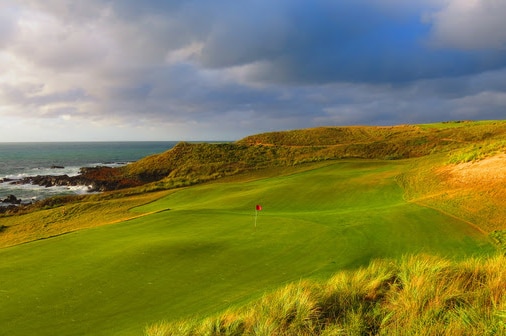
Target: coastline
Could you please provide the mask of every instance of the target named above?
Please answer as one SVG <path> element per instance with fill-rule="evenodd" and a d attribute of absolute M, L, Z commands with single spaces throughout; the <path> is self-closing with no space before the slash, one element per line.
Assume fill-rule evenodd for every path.
<path fill-rule="evenodd" d="M 124 166 L 147 156 L 163 152 L 172 148 L 178 142 L 172 141 L 149 141 L 145 142 L 89 142 L 51 143 L 0 143 L 0 208 L 19 205 L 17 204 L 1 202 L 12 195 L 23 204 L 30 204 L 48 198 L 61 195 L 81 195 L 100 191 L 100 186 L 94 185 L 89 180 L 78 178 L 83 170 L 99 166 L 112 168 Z"/>

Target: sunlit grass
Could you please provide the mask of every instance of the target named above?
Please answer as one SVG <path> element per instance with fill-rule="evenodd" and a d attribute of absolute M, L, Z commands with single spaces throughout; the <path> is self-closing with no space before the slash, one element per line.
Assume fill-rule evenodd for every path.
<path fill-rule="evenodd" d="M 262 173 L 259 179 L 250 174 L 241 181 L 231 177 L 228 182 L 207 184 L 168 191 L 153 202 L 139 194 L 138 202 L 145 205 L 126 211 L 133 203 L 111 197 L 108 201 L 74 204 L 75 218 L 99 224 L 107 216 L 120 216 L 140 217 L 114 224 L 74 231 L 70 234 L 20 245 L 0 250 L 0 324 L 7 335 L 53 335 L 58 334 L 139 335 L 146 325 L 157 321 L 206 316 L 230 307 L 246 303 L 290 282 L 305 284 L 307 279 L 327 279 L 337 271 L 366 265 L 373 259 L 382 257 L 396 259 L 407 253 L 428 252 L 457 259 L 472 255 L 493 253 L 494 249 L 485 235 L 459 220 L 405 201 L 402 190 L 396 182 L 396 176 L 410 164 L 406 161 L 384 161 L 350 160 L 317 164 L 310 169 L 284 170 L 284 174 Z M 312 309 L 313 301 L 306 291 L 291 287 L 284 292 L 284 297 L 305 296 L 307 300 L 293 306 L 288 302 L 270 306 L 272 318 L 295 309 L 294 317 L 276 323 L 286 326 L 294 319 L 298 324 L 289 327 L 295 332 L 303 333 L 316 326 L 307 318 L 318 312 Z M 216 330 L 225 324 L 237 330 L 243 327 L 241 323 L 230 322 L 232 316 L 212 324 Z M 346 324 L 354 323 L 356 329 L 360 331 L 360 310 L 346 315 Z M 264 321 L 254 326 L 259 333 L 269 334 L 274 326 Z M 373 295 L 382 282 L 373 280 L 362 288 Z M 254 204 L 261 204 L 263 208 L 254 227 Z M 59 208 L 46 210 L 48 219 L 57 219 Z M 372 279 L 361 272 L 356 275 L 363 283 Z M 344 297 L 343 303 L 354 298 Z"/>
<path fill-rule="evenodd" d="M 67 233 L 88 228 L 121 222 L 133 218 L 141 214 L 128 211 L 133 208 L 153 201 L 167 194 L 167 190 L 156 193 L 147 193 L 121 197 L 113 197 L 109 200 L 107 195 L 96 195 L 85 198 L 77 202 L 65 203 L 61 205 L 27 213 L 21 215 L 9 216 L 1 218 L 3 229 L 0 235 L 0 248 L 19 244 L 41 239 L 45 239 Z"/>
<path fill-rule="evenodd" d="M 505 329 L 504 276 L 499 267 L 505 258 L 457 260 L 496 252 L 491 242 L 504 241 L 504 231 L 496 230 L 488 239 L 485 233 L 505 227 L 504 188 L 475 183 L 469 188 L 454 188 L 448 175 L 439 172 L 460 149 L 491 144 L 491 154 L 504 138 L 505 122 L 483 122 L 452 125 L 317 129 L 267 134 L 244 139 L 254 144 L 180 145 L 174 150 L 130 166 L 132 178 L 145 174 L 147 180 L 165 175 L 163 179 L 134 189 L 85 197 L 81 201 L 50 204 L 28 214 L 1 217 L 0 246 L 17 245 L 0 250 L 0 331 L 10 335 L 50 334 L 139 335 L 147 324 L 149 335 L 352 335 L 501 334 Z M 255 204 L 263 204 L 256 228 L 253 224 Z M 401 256 L 426 253 L 434 256 L 405 257 Z M 203 319 L 220 311 L 227 311 L 217 317 Z M 270 140 L 288 143 L 271 146 Z M 426 156 L 422 158 L 405 160 L 399 158 Z"/>
<path fill-rule="evenodd" d="M 491 156 L 502 153 L 506 153 L 506 139 L 501 141 L 488 141 L 481 143 L 471 145 L 458 150 L 451 154 L 449 162 L 455 164 L 461 163 L 478 161 Z"/>
<path fill-rule="evenodd" d="M 404 257 L 401 261 L 376 260 L 367 267 L 353 272 L 341 272 L 324 282 L 302 281 L 285 286 L 248 305 L 203 320 L 193 319 L 169 323 L 159 323 L 146 328 L 146 336 L 191 335 L 342 335 L 501 335 L 506 333 L 506 297 L 503 286 L 506 282 L 506 257 L 501 255 L 485 259 L 472 259 L 456 262 L 428 255 Z"/>

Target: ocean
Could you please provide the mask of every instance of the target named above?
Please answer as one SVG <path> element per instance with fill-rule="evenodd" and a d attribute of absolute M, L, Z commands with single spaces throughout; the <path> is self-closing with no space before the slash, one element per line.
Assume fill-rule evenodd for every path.
<path fill-rule="evenodd" d="M 12 180 L 18 180 L 24 177 L 42 175 L 62 175 L 66 174 L 70 176 L 78 175 L 80 167 L 108 166 L 112 167 L 124 165 L 138 160 L 146 156 L 163 152 L 175 146 L 178 142 L 79 142 L 37 143 L 0 143 L 0 181 L 7 181 L 0 183 L 0 206 L 9 205 L 1 201 L 11 194 L 26 203 L 57 195 L 76 194 L 87 193 L 87 186 L 73 187 L 44 187 L 32 185 L 11 185 Z"/>

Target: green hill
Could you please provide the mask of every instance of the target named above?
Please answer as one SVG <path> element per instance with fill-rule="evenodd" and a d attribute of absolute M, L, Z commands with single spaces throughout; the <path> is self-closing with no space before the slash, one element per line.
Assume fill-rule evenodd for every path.
<path fill-rule="evenodd" d="M 381 159 L 398 159 L 419 157 L 463 147 L 463 145 L 494 141 L 506 138 L 506 123 L 502 121 L 485 121 L 483 122 L 459 122 L 425 125 L 382 127 L 327 127 L 260 134 L 247 137 L 234 143 L 213 144 L 205 143 L 181 143 L 167 152 L 151 156 L 120 169 L 103 169 L 103 176 L 94 171 L 92 178 L 109 180 L 115 190 L 119 186 L 136 186 L 142 183 L 160 181 L 157 187 L 162 188 L 194 184 L 252 170 L 270 167 L 289 166 L 310 162 L 348 158 Z"/>
<path fill-rule="evenodd" d="M 352 128 L 351 133 L 331 143 L 324 139 L 330 128 L 271 133 L 229 144 L 180 144 L 170 151 L 143 159 L 117 172 L 147 183 L 139 187 L 72 199 L 55 199 L 25 213 L 1 217 L 0 252 L 0 332 L 7 335 L 140 335 L 147 326 L 149 335 L 169 335 L 178 325 L 185 328 L 210 328 L 209 335 L 234 325 L 267 332 L 277 325 L 288 335 L 297 334 L 293 321 L 302 320 L 330 334 L 354 327 L 362 333 L 387 325 L 405 325 L 408 315 L 382 315 L 388 310 L 421 316 L 425 324 L 431 314 L 440 314 L 442 321 L 458 330 L 457 320 L 469 321 L 470 330 L 500 330 L 505 303 L 502 292 L 493 292 L 493 284 L 505 283 L 503 272 L 494 278 L 478 265 L 499 265 L 503 260 L 496 256 L 505 228 L 503 198 L 505 180 L 486 174 L 504 164 L 506 122 L 489 121 L 394 127 L 390 128 Z M 303 293 L 309 287 L 308 300 L 316 304 L 308 308 L 319 323 L 290 312 L 287 323 L 270 317 L 268 324 L 251 305 L 262 307 L 261 299 L 267 291 L 278 298 L 279 305 L 298 305 L 287 292 Z M 435 305 L 439 297 L 410 302 L 407 289 L 433 283 L 441 274 L 449 274 L 446 279 L 464 279 L 448 291 L 437 310 L 416 310 L 425 303 Z M 432 276 L 419 267 L 421 273 L 394 260 L 407 260 L 405 255 L 434 254 L 434 259 L 413 259 L 436 267 Z M 354 311 L 324 311 L 322 303 L 343 294 L 343 302 L 357 299 Z M 338 287 L 335 277 L 356 289 L 311 296 L 332 283 Z M 302 134 L 313 134 L 303 141 L 271 143 L 270 138 L 286 136 L 303 139 Z M 379 258 L 393 261 L 374 262 L 368 271 L 353 272 Z M 213 316 L 227 309 L 232 313 L 200 322 L 205 316 Z M 472 296 L 478 288 L 494 295 L 492 300 L 484 294 Z M 264 206 L 257 216 L 255 225 L 255 204 Z M 181 320 L 187 321 L 177 325 L 159 322 Z M 385 295 L 397 297 L 396 301 L 384 301 Z M 479 258 L 477 262 L 463 261 L 473 257 Z M 476 288 L 469 295 L 465 288 Z M 408 158 L 392 160 L 393 156 Z"/>

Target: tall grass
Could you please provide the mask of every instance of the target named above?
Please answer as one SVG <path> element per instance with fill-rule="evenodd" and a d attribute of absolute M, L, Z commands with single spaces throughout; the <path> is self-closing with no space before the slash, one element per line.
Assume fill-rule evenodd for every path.
<path fill-rule="evenodd" d="M 450 156 L 449 163 L 458 164 L 458 163 L 475 162 L 500 153 L 506 153 L 506 140 L 501 140 L 499 141 L 490 141 L 479 143 L 474 144 L 470 146 L 465 147 L 455 152 Z"/>
<path fill-rule="evenodd" d="M 504 288 L 506 284 L 506 256 L 500 255 L 486 259 L 475 258 L 457 262 L 426 255 L 404 257 L 401 261 L 375 260 L 366 268 L 356 271 L 340 272 L 325 282 L 303 281 L 288 285 L 245 307 L 230 310 L 219 315 L 201 320 L 194 318 L 173 323 L 163 322 L 147 327 L 146 336 L 189 335 L 308 335 L 500 335 L 506 334 L 506 297 Z"/>

